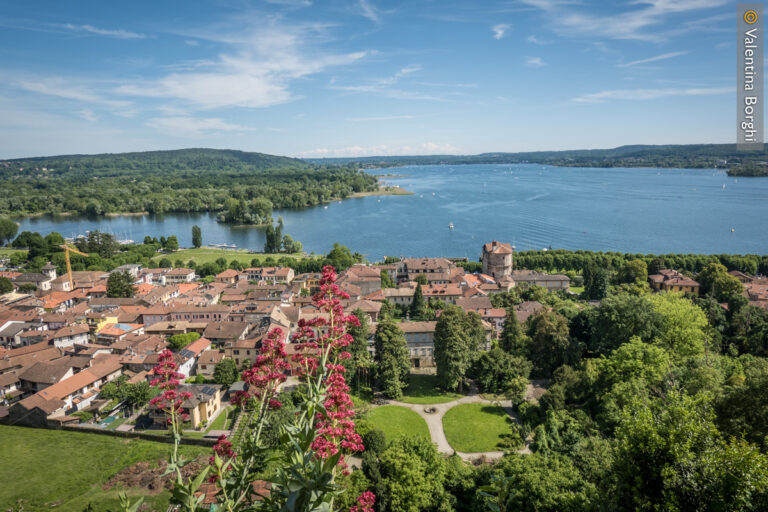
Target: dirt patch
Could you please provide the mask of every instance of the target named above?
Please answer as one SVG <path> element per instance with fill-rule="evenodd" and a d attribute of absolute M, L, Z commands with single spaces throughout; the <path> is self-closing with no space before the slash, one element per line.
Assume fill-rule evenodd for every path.
<path fill-rule="evenodd" d="M 124 468 L 103 485 L 104 491 L 115 487 L 130 488 L 142 488 L 148 495 L 155 495 L 172 488 L 175 477 L 174 473 L 164 475 L 167 467 L 167 461 L 163 459 L 154 464 L 147 462 L 139 462 Z M 185 479 L 195 476 L 209 463 L 208 456 L 202 455 L 187 464 L 182 469 L 182 474 Z"/>

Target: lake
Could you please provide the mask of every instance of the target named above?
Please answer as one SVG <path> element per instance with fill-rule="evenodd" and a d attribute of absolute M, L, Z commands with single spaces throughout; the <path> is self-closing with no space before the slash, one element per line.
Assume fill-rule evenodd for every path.
<path fill-rule="evenodd" d="M 554 248 L 655 253 L 768 253 L 768 178 L 730 178 L 722 170 L 626 168 L 567 168 L 528 164 L 504 165 L 412 166 L 385 170 L 401 177 L 386 180 L 415 193 L 401 196 L 368 196 L 300 210 L 275 210 L 274 217 L 283 216 L 286 233 L 303 243 L 305 250 L 325 254 L 336 241 L 366 255 L 369 260 L 379 260 L 386 256 L 442 256 L 478 258 L 482 244 L 493 239 L 512 242 L 518 250 Z M 155 237 L 177 235 L 182 246 L 191 246 L 191 226 L 201 226 L 204 244 L 225 243 L 260 251 L 266 239 L 262 228 L 228 226 L 217 222 L 214 214 L 168 214 L 161 216 L 127 216 L 91 219 L 67 217 L 31 217 L 22 219 L 20 229 L 48 233 L 54 230 L 68 237 L 99 229 L 122 239 L 142 240 L 146 234 Z"/>

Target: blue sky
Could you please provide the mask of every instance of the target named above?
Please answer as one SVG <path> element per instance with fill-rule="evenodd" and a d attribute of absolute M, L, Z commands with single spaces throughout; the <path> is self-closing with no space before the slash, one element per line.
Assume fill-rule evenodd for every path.
<path fill-rule="evenodd" d="M 20 2 L 1 0 L 0 11 L 0 158 L 59 154 L 134 151 L 196 147 L 230 148 L 303 157 L 457 153 L 615 147 L 622 144 L 735 142 L 736 3 L 719 0 L 640 0 L 609 2 L 569 0 L 469 1 L 390 0 L 142 1 Z"/>

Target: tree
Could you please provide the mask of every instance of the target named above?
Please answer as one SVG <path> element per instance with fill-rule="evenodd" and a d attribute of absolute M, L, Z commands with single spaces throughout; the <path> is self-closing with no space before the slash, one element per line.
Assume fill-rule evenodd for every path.
<path fill-rule="evenodd" d="M 617 277 L 619 283 L 626 283 L 630 284 L 635 283 L 646 283 L 648 278 L 648 268 L 644 260 L 638 259 L 637 259 L 626 262 L 620 269 Z"/>
<path fill-rule="evenodd" d="M 583 273 L 584 285 L 584 296 L 590 300 L 601 300 L 607 296 L 610 280 L 608 271 L 604 268 L 594 265 L 589 265 L 584 267 Z"/>
<path fill-rule="evenodd" d="M 44 237 L 44 239 L 48 248 L 48 253 L 56 252 L 61 250 L 60 246 L 65 244 L 65 240 L 62 235 L 56 232 L 52 232 Z"/>
<path fill-rule="evenodd" d="M 617 450 L 613 471 L 617 478 L 616 497 L 624 510 L 763 510 L 768 501 L 768 456 L 760 453 L 754 446 L 742 441 L 724 441 L 714 423 L 714 414 L 707 395 L 691 396 L 672 390 L 663 397 L 652 400 L 637 400 L 625 409 L 622 420 L 616 432 Z"/>
<path fill-rule="evenodd" d="M 522 357 L 513 356 L 499 348 L 494 348 L 489 351 L 481 353 L 472 365 L 470 374 L 482 392 L 498 394 L 504 394 L 516 404 L 521 402 L 524 398 L 532 365 L 529 361 Z"/>
<path fill-rule="evenodd" d="M 436 447 L 429 439 L 416 436 L 403 436 L 392 441 L 389 447 L 380 454 L 378 470 L 380 474 L 380 485 L 387 511 L 396 512 L 416 512 L 430 510 L 448 510 L 447 498 L 444 487 L 445 472 L 444 461 L 437 451 Z"/>
<path fill-rule="evenodd" d="M 503 503 L 496 503 L 499 508 L 491 510 L 530 512 L 585 512 L 598 509 L 599 499 L 597 490 L 592 483 L 586 482 L 572 462 L 567 458 L 556 454 L 548 456 L 537 453 L 527 455 L 513 454 L 502 459 L 497 466 L 492 486 L 488 489 L 497 498 L 503 496 Z"/>
<path fill-rule="evenodd" d="M 349 379 L 353 379 L 359 393 L 361 373 L 369 366 L 370 360 L 368 349 L 368 340 L 371 334 L 370 323 L 368 315 L 358 308 L 352 314 L 358 318 L 359 322 L 358 326 L 352 326 L 348 328 L 348 334 L 352 337 L 352 341 L 347 349 L 351 356 L 349 359 L 341 361 L 347 370 L 346 374 Z"/>
<path fill-rule="evenodd" d="M 410 318 L 413 320 L 419 320 L 423 318 L 425 307 L 425 303 L 422 291 L 421 284 L 417 284 L 410 307 L 409 308 Z"/>
<path fill-rule="evenodd" d="M 577 347 L 572 342 L 570 337 L 567 319 L 558 313 L 543 310 L 530 318 L 529 335 L 531 339 L 530 352 L 530 358 L 534 365 L 535 373 L 549 377 L 555 369 L 564 364 L 569 364 L 579 359 L 580 355 Z"/>
<path fill-rule="evenodd" d="M 0 277 L 0 294 L 4 294 L 10 292 L 14 290 L 14 286 L 11 281 L 11 280 L 5 277 Z"/>
<path fill-rule="evenodd" d="M 396 399 L 402 397 L 403 391 L 408 385 L 410 366 L 410 355 L 403 332 L 393 320 L 385 319 L 378 324 L 374 339 L 375 355 L 375 361 L 377 365 L 377 372 L 378 386 L 387 398 Z"/>
<path fill-rule="evenodd" d="M 719 302 L 727 302 L 731 296 L 742 294 L 744 288 L 741 282 L 735 277 L 729 274 L 726 267 L 722 264 L 713 262 L 706 266 L 702 272 L 698 274 L 697 278 L 702 287 L 702 291 L 714 298 Z"/>
<path fill-rule="evenodd" d="M 382 270 L 380 273 L 381 279 L 381 287 L 384 288 L 394 288 L 397 286 L 396 285 L 386 270 Z"/>
<path fill-rule="evenodd" d="M 10 219 L 4 217 L 0 217 L 0 245 L 4 245 L 9 242 L 15 237 L 18 230 L 18 226 L 15 222 Z"/>
<path fill-rule="evenodd" d="M 165 258 L 160 259 L 158 263 L 159 267 L 162 268 L 171 268 L 173 264 L 169 258 L 163 257 Z"/>
<path fill-rule="evenodd" d="M 417 274 L 414 280 L 420 285 L 428 285 L 428 279 L 426 275 L 427 274 Z"/>
<path fill-rule="evenodd" d="M 450 304 L 442 313 L 437 322 L 434 335 L 434 356 L 437 369 L 437 379 L 440 386 L 447 390 L 463 390 L 463 380 L 470 366 L 478 346 L 478 334 L 482 337 L 482 332 L 478 333 L 475 320 L 471 315 L 467 315 L 461 308 Z"/>
<path fill-rule="evenodd" d="M 187 333 L 182 333 L 170 336 L 168 339 L 168 344 L 170 349 L 176 351 L 180 350 L 199 338 L 200 338 L 200 334 L 196 332 L 191 332 Z"/>
<path fill-rule="evenodd" d="M 115 239 L 113 235 L 95 230 L 89 232 L 85 238 L 78 238 L 75 242 L 76 247 L 83 252 L 91 254 L 97 254 L 102 258 L 111 258 L 119 251 L 120 245 Z"/>
<path fill-rule="evenodd" d="M 200 248 L 202 245 L 202 235 L 201 228 L 195 224 L 192 228 L 192 243 L 195 248 Z"/>
<path fill-rule="evenodd" d="M 269 254 L 276 252 L 276 242 L 275 231 L 274 226 L 270 223 L 267 227 L 265 233 L 265 239 L 266 237 L 264 248 L 264 252 Z"/>
<path fill-rule="evenodd" d="M 107 296 L 114 298 L 132 298 L 135 294 L 134 280 L 128 271 L 115 271 L 110 274 L 107 283 Z"/>
<path fill-rule="evenodd" d="M 516 312 L 513 307 L 509 307 L 506 311 L 505 321 L 504 326 L 500 335 L 499 344 L 500 348 L 511 355 L 527 356 L 530 344 L 530 340 L 526 335 L 517 317 Z"/>
<path fill-rule="evenodd" d="M 680 358 L 704 354 L 705 346 L 708 341 L 708 320 L 703 311 L 689 300 L 679 295 L 671 293 L 659 293 L 652 295 L 649 299 L 659 319 L 657 340 L 672 353 Z"/>
<path fill-rule="evenodd" d="M 127 383 L 122 386 L 125 388 L 124 397 L 127 405 L 133 409 L 140 407 L 149 402 L 152 397 L 152 390 L 148 382 L 144 381 L 132 384 Z"/>
<path fill-rule="evenodd" d="M 28 259 L 33 259 L 37 257 L 46 257 L 48 253 L 48 247 L 43 238 L 39 233 L 35 232 L 24 231 L 14 239 L 11 245 L 16 248 L 28 248 Z"/>
<path fill-rule="evenodd" d="M 357 262 L 354 256 L 348 248 L 338 243 L 334 243 L 333 247 L 326 257 L 326 264 L 334 266 L 338 270 L 344 270 L 355 264 Z"/>
<path fill-rule="evenodd" d="M 648 297 L 637 296 L 626 294 L 621 294 L 608 297 L 588 316 L 588 320 L 591 324 L 587 330 L 591 332 L 589 347 L 592 351 L 603 354 L 607 354 L 636 335 L 645 342 L 651 342 L 658 334 L 660 319 Z"/>
<path fill-rule="evenodd" d="M 231 385 L 238 380 L 238 369 L 234 360 L 229 358 L 224 358 L 215 366 L 214 373 L 214 380 L 216 383 L 228 388 Z"/>
<path fill-rule="evenodd" d="M 179 247 L 178 239 L 174 234 L 166 239 L 166 242 L 165 249 L 172 252 L 178 251 Z"/>

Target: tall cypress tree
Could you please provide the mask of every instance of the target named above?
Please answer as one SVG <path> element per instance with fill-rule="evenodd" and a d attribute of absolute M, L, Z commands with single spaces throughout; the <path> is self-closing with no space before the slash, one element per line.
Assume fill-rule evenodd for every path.
<path fill-rule="evenodd" d="M 510 354 L 518 356 L 527 356 L 529 344 L 529 340 L 522 327 L 518 319 L 514 307 L 507 308 L 504 327 L 500 336 L 499 343 L 500 348 Z"/>
<path fill-rule="evenodd" d="M 476 349 L 478 332 L 476 319 L 468 317 L 461 308 L 450 304 L 441 314 L 436 326 L 434 336 L 434 356 L 437 369 L 438 384 L 446 390 L 462 390 L 464 377 L 471 365 L 473 353 Z"/>
<path fill-rule="evenodd" d="M 202 243 L 202 235 L 201 228 L 195 224 L 192 228 L 192 243 L 195 248 L 201 247 Z"/>
<path fill-rule="evenodd" d="M 389 398 L 396 399 L 402 397 L 403 391 L 408 385 L 410 366 L 410 356 L 404 334 L 393 320 L 384 320 L 378 324 L 374 340 L 375 354 L 375 361 L 377 365 L 377 378 L 379 389 Z"/>
<path fill-rule="evenodd" d="M 417 284 L 409 311 L 410 313 L 410 319 L 415 320 L 421 319 L 423 315 L 425 304 L 422 291 L 421 284 Z"/>

